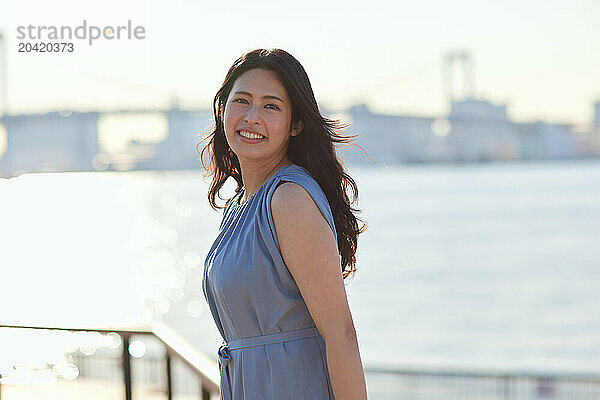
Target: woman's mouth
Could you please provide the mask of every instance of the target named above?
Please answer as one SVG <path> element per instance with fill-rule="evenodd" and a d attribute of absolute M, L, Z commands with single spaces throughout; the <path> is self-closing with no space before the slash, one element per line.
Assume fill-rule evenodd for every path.
<path fill-rule="evenodd" d="M 266 139 L 264 136 L 250 132 L 243 130 L 239 130 L 235 132 L 241 139 L 244 142 L 253 144 L 258 143 Z"/>

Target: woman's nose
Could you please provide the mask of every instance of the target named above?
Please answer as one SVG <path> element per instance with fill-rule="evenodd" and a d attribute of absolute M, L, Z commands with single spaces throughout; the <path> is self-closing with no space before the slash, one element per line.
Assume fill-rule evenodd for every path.
<path fill-rule="evenodd" d="M 258 105 L 253 104 L 248 107 L 247 110 L 245 117 L 245 121 L 248 123 L 254 123 L 259 121 L 259 110 L 260 112 Z"/>

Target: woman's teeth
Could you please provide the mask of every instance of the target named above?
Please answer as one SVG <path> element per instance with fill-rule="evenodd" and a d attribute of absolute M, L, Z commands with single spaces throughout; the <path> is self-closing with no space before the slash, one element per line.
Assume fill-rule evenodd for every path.
<path fill-rule="evenodd" d="M 239 133 L 242 136 L 252 139 L 259 139 L 263 138 L 263 136 L 245 131 L 244 130 L 240 130 Z"/>

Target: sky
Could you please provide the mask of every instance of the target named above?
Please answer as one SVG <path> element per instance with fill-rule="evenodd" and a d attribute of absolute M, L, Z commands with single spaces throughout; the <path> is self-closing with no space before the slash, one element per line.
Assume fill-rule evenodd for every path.
<path fill-rule="evenodd" d="M 134 108 L 167 108 L 177 100 L 182 108 L 208 107 L 228 69 L 235 59 L 248 50 L 261 47 L 280 47 L 294 55 L 307 70 L 317 99 L 323 106 L 340 110 L 353 104 L 366 103 L 373 112 L 439 117 L 448 112 L 449 103 L 442 79 L 442 59 L 450 51 L 466 49 L 473 59 L 474 96 L 498 104 L 506 104 L 508 116 L 518 122 L 544 120 L 586 128 L 592 118 L 594 101 L 600 101 L 600 25 L 592 20 L 600 14 L 600 1 L 513 0 L 481 2 L 469 0 L 392 2 L 377 0 L 357 3 L 343 1 L 309 0 L 297 3 L 257 1 L 107 1 L 91 3 L 67 0 L 44 2 L 5 0 L 0 3 L 0 29 L 7 38 L 8 110 L 10 114 L 42 112 L 53 110 L 112 110 Z M 99 40 L 90 46 L 84 41 L 75 40 L 73 53 L 17 53 L 17 27 L 30 25 L 79 26 L 83 20 L 99 27 L 131 24 L 144 27 L 147 36 L 142 40 Z M 461 95 L 458 70 L 455 76 L 456 95 Z"/>

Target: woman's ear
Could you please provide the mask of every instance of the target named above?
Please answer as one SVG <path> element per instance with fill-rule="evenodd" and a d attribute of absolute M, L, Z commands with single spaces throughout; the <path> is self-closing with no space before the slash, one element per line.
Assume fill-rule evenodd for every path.
<path fill-rule="evenodd" d="M 303 130 L 304 126 L 302 120 L 298 120 L 296 124 L 294 124 L 294 125 L 291 132 L 291 136 L 296 136 L 300 134 Z"/>

